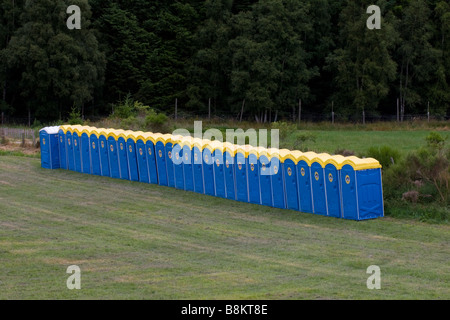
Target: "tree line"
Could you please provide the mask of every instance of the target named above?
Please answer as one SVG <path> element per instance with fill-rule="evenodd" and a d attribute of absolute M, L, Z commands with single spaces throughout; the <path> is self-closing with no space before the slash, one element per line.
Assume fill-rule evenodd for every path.
<path fill-rule="evenodd" d="M 435 115 L 446 116 L 450 115 L 450 5 L 447 0 L 221 0 L 189 0 L 185 1 L 163 0 L 0 0 L 0 111 L 12 116 L 31 116 L 46 121 L 65 119 L 75 107 L 87 117 L 109 115 L 112 104 L 130 97 L 163 112 L 172 113 L 176 101 L 182 110 L 197 115 L 217 114 L 260 121 L 273 121 L 278 118 L 296 119 L 301 111 L 328 114 L 332 111 L 347 119 L 359 115 L 395 114 L 397 106 L 401 116 L 408 113 L 425 113 L 429 109 Z M 379 5 L 382 15 L 381 30 L 370 30 L 365 26 L 369 16 L 366 11 L 369 5 Z M 68 30 L 66 9 L 70 5 L 78 5 L 81 10 L 81 30 Z"/>

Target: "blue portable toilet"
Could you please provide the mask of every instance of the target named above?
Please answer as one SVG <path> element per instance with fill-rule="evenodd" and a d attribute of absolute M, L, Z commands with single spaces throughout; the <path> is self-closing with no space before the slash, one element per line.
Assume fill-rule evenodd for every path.
<path fill-rule="evenodd" d="M 146 142 L 151 133 L 141 133 L 137 135 L 136 146 L 136 150 L 137 162 L 139 174 L 139 181 L 145 183 L 150 183 L 150 176 L 148 167 L 147 152 Z M 154 153 L 151 149 L 150 154 Z"/>
<path fill-rule="evenodd" d="M 271 178 L 272 195 L 273 201 L 273 206 L 277 208 L 286 209 L 286 203 L 283 172 L 281 160 L 280 157 L 279 150 L 271 148 L 268 151 L 270 157 L 271 163 L 270 162 Z"/>
<path fill-rule="evenodd" d="M 203 146 L 203 140 L 198 138 L 194 138 L 193 141 L 192 155 L 193 161 L 194 188 L 195 193 L 200 193 L 204 194 L 205 193 L 204 189 L 203 170 L 203 152 L 202 154 Z"/>
<path fill-rule="evenodd" d="M 183 155 L 183 149 L 182 145 L 178 142 L 174 143 L 173 146 L 172 154 L 173 154 L 172 160 L 174 168 L 175 188 L 182 190 L 185 190 L 184 177 Z"/>
<path fill-rule="evenodd" d="M 155 142 L 156 144 L 155 136 L 152 132 L 147 135 L 146 141 L 147 155 L 147 162 L 149 174 L 150 183 L 154 184 L 158 184 L 159 183 L 158 178 L 157 155 L 155 149 Z"/>
<path fill-rule="evenodd" d="M 326 195 L 325 172 L 324 168 L 327 155 L 323 154 L 318 154 L 312 161 L 311 168 L 312 182 L 312 186 L 314 209 L 314 214 L 324 215 L 328 215 Z"/>
<path fill-rule="evenodd" d="M 59 127 L 47 127 L 40 130 L 40 137 L 41 159 L 41 164 L 42 168 L 49 169 L 60 169 L 60 162 L 59 139 Z"/>
<path fill-rule="evenodd" d="M 228 142 L 224 143 L 224 151 L 223 155 L 224 159 L 223 161 L 224 165 L 224 171 L 226 191 L 226 198 L 229 199 L 236 200 L 235 173 L 235 164 L 234 162 L 236 149 L 234 145 Z"/>
<path fill-rule="evenodd" d="M 247 169 L 248 159 L 248 151 L 246 146 L 237 146 L 236 150 L 235 159 L 234 158 L 235 164 L 235 168 L 236 190 L 237 200 L 244 202 L 249 202 L 248 187 Z"/>
<path fill-rule="evenodd" d="M 100 151 L 99 134 L 98 130 L 93 128 L 91 131 L 89 138 L 90 142 L 90 146 L 91 166 L 92 174 L 101 176 L 101 170 Z"/>
<path fill-rule="evenodd" d="M 81 148 L 81 143 L 80 139 L 81 135 L 80 127 L 76 127 L 73 132 L 73 149 L 74 153 L 75 171 L 82 173 L 82 167 Z"/>
<path fill-rule="evenodd" d="M 213 147 L 212 141 L 208 140 L 203 140 L 203 148 L 202 152 L 203 156 L 203 172 L 204 184 L 205 194 L 215 196 L 215 191 L 214 170 Z"/>
<path fill-rule="evenodd" d="M 272 190 L 271 173 L 270 162 L 270 158 L 267 149 L 261 148 L 258 153 L 259 159 L 259 175 L 260 183 L 261 203 L 262 205 L 269 206 L 273 207 Z"/>
<path fill-rule="evenodd" d="M 86 127 L 83 127 L 83 129 L 81 133 L 81 144 L 80 148 L 81 150 L 82 168 L 82 172 L 86 174 L 91 174 L 91 166 L 90 145 L 90 128 Z"/>
<path fill-rule="evenodd" d="M 193 162 L 192 154 L 193 138 L 189 136 L 183 138 L 181 143 L 183 152 L 183 164 L 182 162 L 183 168 L 183 173 L 184 177 L 185 189 L 187 191 L 195 191 L 194 186 Z"/>
<path fill-rule="evenodd" d="M 312 187 L 311 172 L 311 159 L 315 157 L 315 153 L 308 152 L 302 154 L 297 164 L 298 190 L 298 195 L 300 206 L 299 211 L 307 213 L 313 213 Z"/>
<path fill-rule="evenodd" d="M 61 126 L 59 129 L 58 133 L 59 137 L 59 151 L 60 165 L 61 169 L 68 169 L 67 147 L 67 143 L 66 134 L 68 127 L 69 126 Z"/>
<path fill-rule="evenodd" d="M 284 180 L 285 184 L 286 204 L 287 209 L 295 210 L 299 210 L 298 185 L 297 171 L 297 167 L 298 159 L 301 155 L 300 151 L 280 150 L 280 155 L 282 163 L 284 174 Z"/>
<path fill-rule="evenodd" d="M 354 157 L 349 157 L 342 163 L 341 176 L 342 206 L 342 215 L 345 219 L 360 220 L 372 219 L 384 216 L 384 209 L 382 187 L 381 166 L 377 160 L 371 158 L 365 159 L 361 159 Z"/>
<path fill-rule="evenodd" d="M 126 134 L 126 142 L 127 158 L 128 162 L 129 178 L 132 181 L 139 181 L 139 170 L 137 162 L 136 144 L 137 136 L 141 133 L 135 133 L 131 131 L 128 131 L 124 134 Z"/>
<path fill-rule="evenodd" d="M 67 159 L 68 169 L 72 171 L 75 171 L 74 149 L 73 146 L 73 134 L 72 129 L 73 128 L 69 127 L 66 132 L 66 137 L 67 155 Z"/>
<path fill-rule="evenodd" d="M 213 163 L 214 171 L 215 193 L 217 197 L 226 198 L 226 186 L 225 179 L 224 152 L 223 154 L 224 147 L 224 143 L 217 141 L 212 142 L 213 154 Z"/>
<path fill-rule="evenodd" d="M 118 145 L 117 140 L 118 136 L 116 130 L 108 130 L 108 154 L 110 173 L 112 178 L 115 178 L 120 179 L 121 177 L 119 161 Z"/>
<path fill-rule="evenodd" d="M 165 139 L 164 135 L 159 134 L 155 134 L 155 148 L 157 168 L 158 178 L 158 183 L 163 186 L 168 186 L 168 181 L 166 164 Z"/>
<path fill-rule="evenodd" d="M 124 180 L 130 180 L 129 166 L 128 161 L 127 137 L 127 133 L 123 130 L 118 130 L 116 131 L 117 137 L 117 149 L 119 161 L 120 171 L 120 178 Z"/>
<path fill-rule="evenodd" d="M 169 134 L 165 134 L 167 135 L 164 135 L 165 142 L 164 146 L 165 150 L 166 162 L 167 180 L 169 188 L 170 187 L 175 187 L 175 180 L 173 159 L 173 139 L 172 141 L 173 136 Z"/>
<path fill-rule="evenodd" d="M 325 182 L 326 186 L 328 215 L 337 218 L 341 218 L 341 203 L 340 180 L 340 162 L 342 164 L 344 157 L 339 155 L 337 156 L 330 156 L 330 159 L 325 162 Z"/>
<path fill-rule="evenodd" d="M 101 171 L 101 175 L 105 177 L 111 177 L 110 167 L 109 163 L 108 138 L 108 131 L 105 129 L 99 129 L 99 145 L 98 150 L 99 148 L 100 163 Z"/>
<path fill-rule="evenodd" d="M 247 170 L 248 176 L 249 203 L 261 204 L 260 181 L 259 173 L 258 156 L 258 149 L 250 146 L 248 146 L 249 153 L 248 154 Z"/>

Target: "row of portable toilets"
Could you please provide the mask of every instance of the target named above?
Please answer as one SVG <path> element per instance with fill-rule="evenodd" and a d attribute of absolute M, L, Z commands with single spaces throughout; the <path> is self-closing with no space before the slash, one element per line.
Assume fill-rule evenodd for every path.
<path fill-rule="evenodd" d="M 155 184 L 229 199 L 339 218 L 358 220 L 373 219 L 384 215 L 381 175 L 381 166 L 377 160 L 319 154 L 315 153 L 236 145 L 189 137 L 109 129 L 101 129 L 77 125 L 45 128 L 40 131 L 41 158 L 42 167 L 50 169 L 66 169 L 82 173 Z"/>

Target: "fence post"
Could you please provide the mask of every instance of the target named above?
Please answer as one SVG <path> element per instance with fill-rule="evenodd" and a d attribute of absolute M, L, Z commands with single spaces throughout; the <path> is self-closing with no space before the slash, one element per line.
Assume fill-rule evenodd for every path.
<path fill-rule="evenodd" d="M 430 122 L 430 111 L 429 106 L 430 108 L 430 103 L 428 100 L 427 114 L 428 122 Z"/>

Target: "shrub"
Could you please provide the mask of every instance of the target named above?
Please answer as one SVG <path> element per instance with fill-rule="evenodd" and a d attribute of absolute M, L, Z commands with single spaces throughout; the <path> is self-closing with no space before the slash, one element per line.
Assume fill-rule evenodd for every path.
<path fill-rule="evenodd" d="M 382 166 L 386 169 L 400 160 L 400 153 L 396 150 L 390 147 L 386 146 L 382 146 L 380 147 L 372 147 L 368 149 L 367 154 L 366 152 L 367 157 L 374 158 L 379 161 Z"/>
<path fill-rule="evenodd" d="M 69 115 L 68 123 L 71 125 L 75 125 L 79 124 L 79 125 L 83 124 L 83 122 L 81 118 L 81 114 L 78 108 L 74 107 L 73 107 Z"/>
<path fill-rule="evenodd" d="M 168 121 L 168 117 L 164 114 L 163 113 L 159 113 L 152 109 L 147 110 L 147 115 L 145 118 L 145 127 L 152 130 L 160 130 L 160 131 L 166 126 Z"/>

